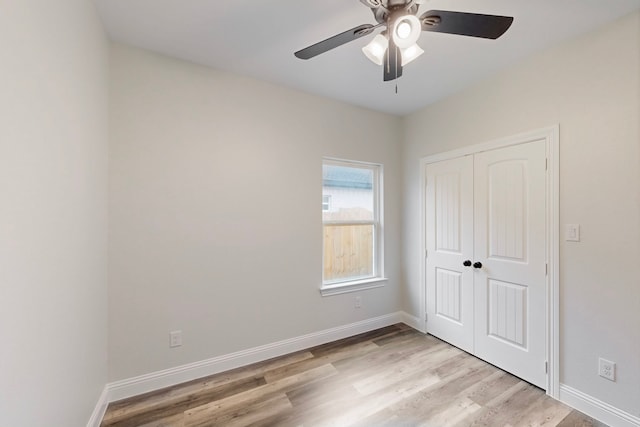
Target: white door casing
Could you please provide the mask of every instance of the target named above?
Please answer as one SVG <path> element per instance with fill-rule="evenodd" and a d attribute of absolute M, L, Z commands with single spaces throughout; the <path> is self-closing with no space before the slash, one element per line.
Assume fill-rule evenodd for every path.
<path fill-rule="evenodd" d="M 422 270 L 425 283 L 423 312 L 428 320 L 424 330 L 440 337 L 547 390 L 548 395 L 557 396 L 559 381 L 556 367 L 559 359 L 557 342 L 558 324 L 557 254 L 558 240 L 557 224 L 558 220 L 557 186 L 558 126 L 429 157 L 422 160 L 425 181 L 423 211 L 425 231 L 423 244 L 427 254 Z M 465 267 L 461 263 L 467 260 L 483 263 L 481 268 Z M 469 235 L 473 236 L 473 249 L 469 252 Z M 473 324 L 469 332 L 469 316 L 473 316 Z M 447 220 L 437 218 L 454 212 Z M 549 374 L 544 373 L 547 365 Z"/>

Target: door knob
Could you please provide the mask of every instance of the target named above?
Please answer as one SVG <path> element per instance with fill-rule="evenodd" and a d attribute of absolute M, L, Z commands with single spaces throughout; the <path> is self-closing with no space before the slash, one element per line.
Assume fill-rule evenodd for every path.
<path fill-rule="evenodd" d="M 463 266 L 468 267 L 472 265 L 472 262 L 470 260 L 466 260 L 463 262 Z"/>
<path fill-rule="evenodd" d="M 482 267 L 482 263 L 480 262 L 475 262 L 474 264 L 473 262 L 473 267 L 477 269 L 483 268 Z"/>

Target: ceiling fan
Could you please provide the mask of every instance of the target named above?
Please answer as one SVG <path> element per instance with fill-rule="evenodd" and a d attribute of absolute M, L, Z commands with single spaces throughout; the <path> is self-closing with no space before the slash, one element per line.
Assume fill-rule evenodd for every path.
<path fill-rule="evenodd" d="M 418 57 L 424 52 L 417 44 L 421 31 L 437 32 L 490 39 L 497 39 L 507 31 L 513 22 L 513 17 L 438 10 L 431 10 L 417 17 L 418 9 L 427 0 L 359 0 L 371 9 L 378 24 L 363 24 L 295 52 L 296 58 L 309 59 L 342 45 L 373 33 L 377 28 L 387 27 L 362 49 L 364 54 L 377 65 L 383 65 L 383 81 L 394 80 L 402 76 L 404 66 Z"/>

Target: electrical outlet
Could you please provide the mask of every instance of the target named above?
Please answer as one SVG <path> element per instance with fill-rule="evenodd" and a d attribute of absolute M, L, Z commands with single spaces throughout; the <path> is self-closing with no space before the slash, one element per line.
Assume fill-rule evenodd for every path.
<path fill-rule="evenodd" d="M 599 376 L 609 380 L 615 382 L 615 371 L 616 366 L 615 362 L 610 361 L 599 357 Z"/>
<path fill-rule="evenodd" d="M 566 224 L 565 231 L 565 240 L 568 241 L 576 242 L 580 242 L 580 225 L 578 224 Z"/>
<path fill-rule="evenodd" d="M 355 305 L 354 303 L 355 308 L 361 308 L 362 306 L 362 298 L 360 296 L 356 296 L 358 297 L 355 297 Z"/>
<path fill-rule="evenodd" d="M 170 337 L 169 347 L 172 348 L 178 347 L 182 346 L 182 331 L 172 331 L 169 333 Z"/>

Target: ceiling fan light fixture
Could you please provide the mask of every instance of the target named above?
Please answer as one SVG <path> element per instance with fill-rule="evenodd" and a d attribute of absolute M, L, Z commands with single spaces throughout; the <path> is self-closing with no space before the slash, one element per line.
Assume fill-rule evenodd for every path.
<path fill-rule="evenodd" d="M 401 64 L 403 67 L 419 57 L 425 52 L 419 45 L 415 44 L 405 49 L 401 49 L 401 54 L 402 60 Z"/>
<path fill-rule="evenodd" d="M 383 65 L 384 55 L 388 47 L 388 39 L 381 34 L 377 34 L 371 42 L 361 49 L 367 58 L 377 65 Z"/>
<path fill-rule="evenodd" d="M 416 43 L 421 33 L 422 29 L 419 19 L 413 15 L 403 15 L 395 20 L 393 24 L 392 35 L 394 43 L 401 49 L 405 49 L 410 47 Z"/>
<path fill-rule="evenodd" d="M 430 0 L 359 0 L 366 6 L 371 9 L 378 24 L 362 24 L 309 46 L 294 53 L 297 58 L 306 60 L 363 37 L 371 35 L 377 28 L 384 27 L 386 28 L 366 46 L 362 50 L 366 57 L 379 66 L 383 66 L 383 82 L 399 79 L 403 73 L 403 66 L 413 61 L 425 52 L 416 44 L 423 31 L 458 35 L 495 40 L 503 35 L 510 27 L 514 20 L 513 17 L 441 10 L 430 10 L 417 17 L 419 6 Z"/>

